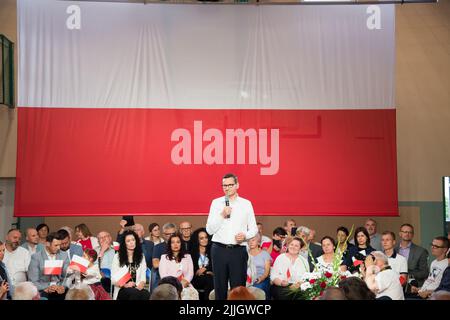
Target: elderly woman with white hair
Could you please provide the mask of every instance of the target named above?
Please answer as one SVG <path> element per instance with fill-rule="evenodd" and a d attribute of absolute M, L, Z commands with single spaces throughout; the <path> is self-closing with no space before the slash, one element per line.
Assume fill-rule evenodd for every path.
<path fill-rule="evenodd" d="M 264 250 L 262 250 L 260 245 L 261 241 L 261 237 L 258 232 L 254 237 L 248 240 L 248 253 L 247 286 L 252 286 L 261 289 L 265 292 L 266 299 L 269 299 L 270 291 L 270 268 L 272 261 L 271 255 Z"/>
<path fill-rule="evenodd" d="M 404 295 L 400 280 L 400 274 L 392 269 L 389 265 L 388 258 L 385 254 L 379 251 L 374 251 L 367 256 L 364 263 L 365 267 L 361 267 L 361 270 L 364 276 L 365 281 L 370 290 L 376 294 L 376 299 L 382 299 L 389 298 L 393 300 L 404 300 Z"/>
<path fill-rule="evenodd" d="M 28 281 L 24 282 L 22 282 L 15 286 L 15 290 L 13 296 L 13 300 L 39 300 L 41 299 L 40 294 L 37 288 L 32 282 Z"/>

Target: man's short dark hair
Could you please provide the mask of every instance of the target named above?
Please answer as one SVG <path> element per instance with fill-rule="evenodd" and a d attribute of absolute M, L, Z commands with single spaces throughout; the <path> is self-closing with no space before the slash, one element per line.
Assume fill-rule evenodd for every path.
<path fill-rule="evenodd" d="M 278 227 L 273 230 L 273 235 L 286 236 L 287 236 L 287 233 L 285 229 L 281 227 Z"/>
<path fill-rule="evenodd" d="M 435 240 L 442 241 L 443 243 L 443 247 L 445 248 L 449 248 L 449 239 L 446 237 L 442 236 L 438 236 L 433 239 Z"/>
<path fill-rule="evenodd" d="M 231 173 L 228 173 L 224 175 L 222 179 L 233 178 L 235 183 L 238 183 L 238 177 L 235 175 Z"/>
<path fill-rule="evenodd" d="M 65 239 L 70 236 L 67 230 L 63 229 L 61 229 L 57 231 L 58 237 L 59 235 L 59 240 L 61 240 Z"/>
<path fill-rule="evenodd" d="M 400 228 L 400 229 L 404 227 L 405 226 L 406 226 L 412 229 L 414 233 L 414 228 L 411 224 L 407 223 L 405 223 L 401 225 Z"/>
<path fill-rule="evenodd" d="M 61 240 L 65 238 L 60 238 L 60 234 L 59 236 L 58 232 L 52 232 L 47 235 L 46 240 L 47 242 L 52 243 L 54 239 L 59 240 Z"/>

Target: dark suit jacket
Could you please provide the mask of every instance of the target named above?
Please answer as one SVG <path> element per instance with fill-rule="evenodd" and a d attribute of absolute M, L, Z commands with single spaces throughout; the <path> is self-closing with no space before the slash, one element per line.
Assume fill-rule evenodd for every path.
<path fill-rule="evenodd" d="M 425 281 L 429 274 L 428 257 L 428 253 L 426 249 L 422 247 L 418 246 L 413 243 L 411 243 L 410 251 L 408 259 L 408 271 L 409 275 L 413 275 L 416 280 L 418 281 L 419 287 L 422 286 L 424 281 Z M 399 243 L 395 248 L 397 253 L 399 251 Z"/>

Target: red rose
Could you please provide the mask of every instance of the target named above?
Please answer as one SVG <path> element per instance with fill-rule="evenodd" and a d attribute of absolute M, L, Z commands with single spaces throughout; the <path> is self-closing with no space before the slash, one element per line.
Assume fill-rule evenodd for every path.
<path fill-rule="evenodd" d="M 341 281 L 342 280 L 346 279 L 346 277 L 347 276 L 343 275 L 341 276 L 340 277 Z"/>
<path fill-rule="evenodd" d="M 322 289 L 326 288 L 326 283 L 325 282 L 321 282 L 320 285 L 320 286 Z"/>
<path fill-rule="evenodd" d="M 321 291 L 320 294 L 321 297 L 324 293 L 324 291 Z"/>
<path fill-rule="evenodd" d="M 313 284 L 317 281 L 314 279 L 310 279 L 309 282 L 311 284 Z"/>
<path fill-rule="evenodd" d="M 331 278 L 332 277 L 332 273 L 331 273 L 327 271 L 326 273 L 325 271 L 325 277 L 327 278 Z"/>

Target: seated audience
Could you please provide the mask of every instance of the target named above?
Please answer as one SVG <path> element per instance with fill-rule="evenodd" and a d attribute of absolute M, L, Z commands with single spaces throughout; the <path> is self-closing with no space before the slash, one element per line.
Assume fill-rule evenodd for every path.
<path fill-rule="evenodd" d="M 205 228 L 199 228 L 192 233 L 191 240 L 191 252 L 194 270 L 194 275 L 192 281 L 192 285 L 196 288 L 199 293 L 200 300 L 207 300 L 209 295 L 210 291 L 214 289 L 211 254 L 211 241 L 210 237 L 207 233 Z"/>
<path fill-rule="evenodd" d="M 162 284 L 169 284 L 175 287 L 177 291 L 179 296 L 179 300 L 181 300 L 181 296 L 183 288 L 183 286 L 180 281 L 175 277 L 171 276 L 167 276 L 162 278 L 161 278 L 158 283 L 158 286 Z"/>
<path fill-rule="evenodd" d="M 343 289 L 336 287 L 329 287 L 324 290 L 322 296 L 317 300 L 347 300 L 347 298 L 343 290 Z"/>
<path fill-rule="evenodd" d="M 423 284 L 429 273 L 428 262 L 428 254 L 427 250 L 413 243 L 412 240 L 414 236 L 414 227 L 410 224 L 405 224 L 401 225 L 399 235 L 400 239 L 400 243 L 396 245 L 395 249 L 397 253 L 403 256 L 407 259 L 408 267 L 408 278 L 411 280 L 416 280 L 417 284 L 416 287 L 421 287 Z"/>
<path fill-rule="evenodd" d="M 43 249 L 44 245 L 43 244 L 39 242 L 39 236 L 37 230 L 34 228 L 27 228 L 26 231 L 26 240 L 21 246 L 27 250 L 28 250 L 30 254 L 31 259 L 31 255 Z"/>
<path fill-rule="evenodd" d="M 44 247 L 46 244 L 46 239 L 50 231 L 49 230 L 49 226 L 44 223 L 43 223 L 36 226 L 36 230 L 38 233 L 39 239 L 39 243 L 41 243 Z"/>
<path fill-rule="evenodd" d="M 446 237 L 440 236 L 436 237 L 432 240 L 431 249 L 432 254 L 436 259 L 431 262 L 430 268 L 430 272 L 428 277 L 420 288 L 411 285 L 411 293 L 412 295 L 416 294 L 419 298 L 425 299 L 429 297 L 433 292 L 435 290 L 439 287 L 445 270 L 448 266 L 448 260 L 446 254 L 449 248 L 449 241 Z M 412 297 L 409 294 L 408 297 Z"/>
<path fill-rule="evenodd" d="M 65 300 L 95 300 L 95 296 L 94 293 L 88 285 L 84 284 L 80 284 L 79 286 L 69 289 L 66 295 Z"/>
<path fill-rule="evenodd" d="M 112 262 L 115 254 L 115 250 L 113 246 L 113 242 L 110 233 L 104 231 L 100 231 L 97 236 L 99 242 L 99 246 L 97 248 L 93 248 L 98 252 L 98 264 L 100 269 L 101 277 L 101 283 L 106 292 L 111 293 L 111 276 Z"/>
<path fill-rule="evenodd" d="M 338 253 L 342 253 L 342 257 L 344 264 L 348 261 L 349 257 L 349 249 L 355 246 L 351 242 L 350 244 L 349 238 L 350 234 L 348 229 L 343 226 L 341 226 L 337 228 L 336 234 L 336 238 L 338 242 L 336 245 L 337 247 L 337 251 Z"/>
<path fill-rule="evenodd" d="M 256 300 L 255 296 L 252 293 L 247 287 L 243 286 L 239 286 L 232 289 L 228 292 L 227 300 Z"/>
<path fill-rule="evenodd" d="M 320 246 L 316 244 L 312 243 L 310 239 L 311 231 L 308 227 L 304 226 L 301 226 L 297 228 L 296 232 L 296 236 L 304 240 L 306 244 L 302 249 L 301 248 L 300 255 L 302 255 L 308 261 L 310 270 L 313 270 L 318 257 L 322 255 L 323 253 L 321 246 Z"/>
<path fill-rule="evenodd" d="M 22 282 L 27 281 L 27 277 L 28 267 L 31 257 L 30 252 L 24 248 L 20 246 L 21 236 L 20 230 L 16 229 L 12 229 L 7 232 L 5 247 L 6 249 L 4 254 L 3 263 L 5 264 L 9 274 L 11 282 L 10 284 L 14 286 Z"/>
<path fill-rule="evenodd" d="M 96 248 L 99 244 L 98 243 L 98 239 L 92 235 L 92 234 L 86 224 L 83 223 L 76 226 L 75 227 L 75 234 L 77 238 L 77 242 L 82 245 L 82 249 L 83 251 L 87 249 L 92 249 Z"/>
<path fill-rule="evenodd" d="M 83 250 L 81 245 L 72 243 L 70 234 L 67 230 L 63 229 L 61 229 L 56 232 L 59 234 L 59 238 L 61 239 L 61 243 L 60 250 L 65 252 L 69 255 L 69 259 L 72 259 L 74 255 L 81 256 L 79 257 L 83 256 Z"/>
<path fill-rule="evenodd" d="M 3 262 L 5 250 L 6 250 L 5 247 L 4 243 L 0 241 L 0 300 L 7 300 L 11 299 L 12 287 L 9 276 L 6 266 Z"/>
<path fill-rule="evenodd" d="M 367 256 L 375 250 L 370 246 L 370 238 L 368 233 L 365 227 L 358 227 L 355 231 L 354 238 L 355 246 L 350 248 L 349 249 L 349 253 L 347 257 L 347 261 L 343 262 L 346 264 L 348 270 L 352 273 L 359 272 L 360 270 L 360 266 L 364 261 Z"/>
<path fill-rule="evenodd" d="M 35 285 L 31 282 L 30 281 L 26 281 L 21 283 L 16 286 L 14 291 L 13 300 L 40 300 L 41 298 L 38 290 Z"/>
<path fill-rule="evenodd" d="M 395 250 L 395 234 L 390 231 L 383 232 L 381 237 L 382 241 L 383 252 L 388 256 L 389 264 L 392 269 L 400 274 L 400 279 L 402 286 L 406 285 L 408 276 L 408 269 L 407 262 L 406 258 L 398 254 Z"/>
<path fill-rule="evenodd" d="M 261 249 L 260 244 L 261 239 L 259 233 L 252 238 L 248 241 L 248 252 L 247 275 L 247 286 L 250 287 L 251 286 L 262 289 L 265 293 L 267 299 L 269 299 L 270 291 L 270 274 L 271 258 L 269 254 L 265 251 Z"/>
<path fill-rule="evenodd" d="M 70 260 L 66 252 L 60 250 L 61 242 L 60 235 L 56 232 L 48 234 L 45 249 L 32 255 L 30 264 L 28 270 L 29 280 L 36 286 L 40 293 L 41 297 L 47 298 L 49 300 L 63 300 L 66 294 L 65 279 L 67 269 Z M 49 268 L 51 266 L 54 268 Z"/>
<path fill-rule="evenodd" d="M 275 229 L 274 228 L 272 239 L 272 250 L 270 251 L 270 255 L 272 259 L 272 264 L 280 254 L 285 252 L 286 251 L 285 244 L 285 240 L 287 236 L 285 229 L 279 227 Z"/>
<path fill-rule="evenodd" d="M 288 243 L 288 248 L 287 252 L 280 255 L 278 257 L 275 261 L 272 268 L 270 277 L 272 282 L 271 291 L 271 296 L 276 300 L 288 300 L 291 298 L 289 288 L 299 288 L 302 275 L 306 272 L 309 272 L 309 265 L 306 259 L 301 256 L 300 253 L 301 248 L 306 245 L 301 238 L 293 237 Z"/>
<path fill-rule="evenodd" d="M 173 276 L 179 279 L 183 286 L 182 300 L 193 299 L 198 298 L 198 292 L 191 284 L 193 277 L 193 263 L 190 254 L 186 253 L 185 248 L 182 244 L 181 235 L 177 233 L 169 237 L 166 254 L 162 254 L 159 266 L 159 273 L 161 278 L 168 276 Z"/>
<path fill-rule="evenodd" d="M 159 224 L 157 223 L 151 223 L 148 228 L 149 232 L 149 236 L 144 238 L 154 243 L 155 247 L 158 243 L 164 242 L 164 238 L 161 237 L 161 233 Z"/>
<path fill-rule="evenodd" d="M 260 236 L 261 239 L 260 244 L 261 249 L 267 251 L 267 252 L 271 252 L 272 241 L 269 237 L 264 235 L 263 232 L 263 225 L 261 222 L 257 222 L 258 232 Z"/>
<path fill-rule="evenodd" d="M 375 295 L 368 287 L 365 281 L 357 277 L 349 277 L 344 279 L 339 282 L 338 287 L 342 289 L 348 301 L 349 300 L 375 300 Z"/>
<path fill-rule="evenodd" d="M 374 251 L 366 257 L 365 262 L 362 268 L 362 272 L 366 283 L 370 290 L 372 290 L 376 295 L 376 299 L 379 299 L 383 297 L 387 297 L 393 300 L 404 300 L 404 296 L 403 289 L 399 280 L 400 276 L 398 272 L 394 271 L 389 265 L 388 258 L 385 254 L 380 251 Z"/>
<path fill-rule="evenodd" d="M 123 233 L 121 240 L 118 253 L 114 256 L 112 264 L 111 277 L 112 283 L 114 286 L 114 294 L 113 298 L 119 300 L 148 300 L 150 296 L 150 293 L 144 289 L 146 282 L 146 272 L 147 268 L 145 259 L 142 252 L 142 248 L 139 244 L 139 238 L 137 234 L 130 230 L 128 230 Z"/>
<path fill-rule="evenodd" d="M 334 239 L 328 236 L 326 236 L 321 239 L 321 244 L 323 252 L 323 254 L 317 258 L 316 269 L 317 270 L 327 270 L 331 272 L 333 271 L 333 264 L 335 256 L 335 246 Z M 345 272 L 346 268 L 344 264 L 341 269 L 341 270 Z M 343 264 L 342 258 L 339 264 Z"/>
<path fill-rule="evenodd" d="M 150 300 L 180 300 L 180 298 L 176 288 L 173 285 L 165 283 L 156 287 L 152 293 L 150 297 Z"/>

